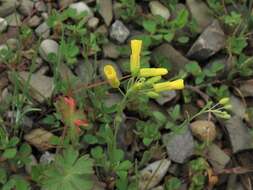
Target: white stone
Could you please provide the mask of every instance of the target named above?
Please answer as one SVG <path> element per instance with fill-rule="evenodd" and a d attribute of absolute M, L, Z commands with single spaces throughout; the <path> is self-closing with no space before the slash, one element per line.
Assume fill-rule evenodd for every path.
<path fill-rule="evenodd" d="M 77 11 L 77 14 L 82 14 L 80 13 L 86 12 L 87 14 L 86 19 L 89 20 L 87 19 L 93 16 L 93 12 L 92 11 L 86 3 L 82 2 L 76 2 L 78 3 L 73 3 L 68 7 L 71 8 Z"/>
<path fill-rule="evenodd" d="M 42 37 L 45 38 L 49 37 L 50 33 L 50 29 L 46 22 L 45 22 L 41 24 L 35 29 L 35 32 L 38 37 Z"/>
<path fill-rule="evenodd" d="M 99 20 L 97 17 L 93 17 L 89 19 L 88 22 L 88 27 L 92 29 L 94 29 L 98 26 Z"/>
<path fill-rule="evenodd" d="M 167 7 L 166 7 L 158 1 L 151 1 L 149 4 L 150 10 L 153 15 L 158 15 L 162 17 L 167 20 L 168 19 L 170 18 L 170 12 Z"/>
<path fill-rule="evenodd" d="M 6 20 L 5 19 L 0 17 L 0 33 L 4 32 L 7 28 L 8 24 Z"/>
<path fill-rule="evenodd" d="M 130 31 L 129 30 L 121 21 L 117 20 L 112 24 L 110 31 L 110 36 L 113 40 L 114 39 L 120 43 L 124 43 L 126 39 L 127 39 L 130 34 Z"/>
<path fill-rule="evenodd" d="M 21 2 L 21 6 L 20 4 L 19 9 L 20 13 L 22 13 L 22 14 L 27 16 L 31 14 L 34 6 L 34 2 L 30 0 L 22 0 Z"/>
<path fill-rule="evenodd" d="M 163 159 L 154 162 L 150 164 L 140 172 L 140 176 L 139 187 L 140 190 L 144 190 L 144 189 L 148 190 L 154 187 L 159 184 L 159 183 L 163 178 L 166 174 L 168 170 L 171 163 L 171 161 L 167 159 Z"/>
<path fill-rule="evenodd" d="M 57 54 L 58 52 L 59 46 L 57 42 L 53 40 L 49 39 L 45 39 L 47 40 L 43 40 L 41 44 L 40 43 L 39 52 L 40 56 L 45 60 L 48 61 L 48 55 L 51 53 Z"/>

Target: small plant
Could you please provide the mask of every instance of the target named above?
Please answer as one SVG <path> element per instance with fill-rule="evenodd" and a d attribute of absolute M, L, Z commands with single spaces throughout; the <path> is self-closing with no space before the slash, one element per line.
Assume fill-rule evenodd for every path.
<path fill-rule="evenodd" d="M 71 147 L 68 147 L 63 153 L 62 155 L 57 155 L 54 162 L 50 164 L 38 166 L 33 168 L 33 179 L 39 183 L 44 189 L 51 190 L 74 190 L 78 189 L 89 190 L 92 188 L 93 184 L 92 178 L 93 170 L 93 161 L 87 156 L 89 155 L 80 156 L 78 152 Z"/>
<path fill-rule="evenodd" d="M 211 78 L 216 77 L 219 72 L 223 71 L 224 67 L 224 64 L 217 61 L 218 62 L 214 62 L 210 67 L 210 68 L 201 69 L 201 68 L 197 62 L 193 62 L 186 64 L 185 69 L 187 73 L 195 77 L 195 83 L 198 85 L 204 82 L 207 78 Z"/>
<path fill-rule="evenodd" d="M 183 10 L 180 10 L 175 19 L 171 21 L 166 20 L 160 16 L 156 16 L 147 20 L 148 19 L 146 19 L 142 21 L 142 25 L 145 30 L 150 33 L 152 41 L 159 42 L 164 40 L 168 42 L 171 42 L 175 37 L 176 32 L 186 26 L 187 24 L 188 19 L 189 15 L 188 11 L 185 9 L 181 9 Z M 187 43 L 189 39 L 187 36 L 181 36 L 177 38 L 177 41 L 181 43 Z"/>
<path fill-rule="evenodd" d="M 194 160 L 190 161 L 189 166 L 190 171 L 189 171 L 191 178 L 191 183 L 189 189 L 190 190 L 202 190 L 204 188 L 205 180 L 206 180 L 205 171 L 206 171 L 208 167 L 208 163 L 201 157 Z"/>
<path fill-rule="evenodd" d="M 173 177 L 169 179 L 165 184 L 165 189 L 168 190 L 179 190 L 182 184 L 180 179 L 176 178 L 177 177 Z"/>
<path fill-rule="evenodd" d="M 136 4 L 135 0 L 118 0 L 120 3 L 119 10 L 119 14 L 122 19 L 126 21 L 130 21 L 131 20 L 135 17 L 137 8 L 136 9 Z"/>

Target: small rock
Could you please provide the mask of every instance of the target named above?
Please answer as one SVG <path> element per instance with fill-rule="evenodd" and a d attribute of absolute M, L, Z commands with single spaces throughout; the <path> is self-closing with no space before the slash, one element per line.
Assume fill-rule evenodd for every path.
<path fill-rule="evenodd" d="M 121 78 L 122 77 L 122 73 L 121 73 L 120 69 L 117 64 L 116 64 L 112 61 L 111 60 L 103 59 L 104 60 L 99 60 L 98 62 L 99 68 L 99 72 L 103 79 L 106 80 L 106 78 L 104 74 L 104 69 L 105 65 L 112 65 L 116 71 L 117 73 L 118 78 Z"/>
<path fill-rule="evenodd" d="M 8 15 L 10 16 L 5 17 L 6 20 L 9 26 L 13 26 L 16 27 L 21 25 L 21 15 L 18 13 L 14 13 L 12 14 Z"/>
<path fill-rule="evenodd" d="M 102 16 L 104 20 L 106 25 L 109 26 L 111 23 L 113 16 L 112 4 L 112 0 L 97 0 L 97 3 L 99 7 L 99 12 L 101 16 Z"/>
<path fill-rule="evenodd" d="M 9 38 L 6 42 L 6 43 L 8 47 L 9 48 L 13 50 L 16 50 L 20 47 L 19 40 L 15 38 Z"/>
<path fill-rule="evenodd" d="M 30 79 L 29 82 L 29 84 L 31 88 L 29 91 L 34 99 L 41 103 L 45 101 L 47 99 L 51 98 L 52 94 L 53 94 L 54 84 L 53 78 L 48 77 L 43 75 L 37 74 L 31 74 L 28 72 L 22 71 L 18 73 L 18 75 L 22 84 L 25 85 L 27 84 L 27 80 Z"/>
<path fill-rule="evenodd" d="M 220 170 L 224 169 L 229 162 L 230 161 L 230 157 L 222 150 L 215 144 L 212 144 L 212 145 L 208 147 L 207 158 L 211 164 L 214 168 L 216 170 Z"/>
<path fill-rule="evenodd" d="M 193 135 L 194 136 L 200 140 L 206 142 L 212 142 L 216 137 L 216 129 L 214 123 L 210 121 L 204 120 L 199 120 L 192 122 L 190 125 L 191 130 Z"/>
<path fill-rule="evenodd" d="M 3 18 L 0 17 L 0 34 L 6 30 L 8 25 L 7 21 Z"/>
<path fill-rule="evenodd" d="M 108 30 L 106 26 L 107 25 L 102 25 L 98 27 L 95 32 L 103 35 L 106 36 L 108 35 Z"/>
<path fill-rule="evenodd" d="M 68 7 L 73 9 L 76 10 L 77 14 L 82 14 L 80 13 L 86 12 L 87 16 L 85 16 L 85 20 L 87 20 L 92 17 L 93 17 L 93 13 L 92 11 L 86 3 L 82 2 L 76 2 L 78 3 L 73 3 Z"/>
<path fill-rule="evenodd" d="M 72 3 L 75 1 L 73 0 L 59 0 L 58 2 L 61 10 L 62 9 L 63 9 L 67 7 Z"/>
<path fill-rule="evenodd" d="M 253 95 L 253 79 L 249 79 L 251 80 L 248 80 L 240 82 L 239 89 L 241 93 L 242 96 L 245 97 L 252 97 Z"/>
<path fill-rule="evenodd" d="M 0 76 L 0 94 L 4 88 L 8 86 L 8 83 L 9 81 L 6 73 L 1 73 Z"/>
<path fill-rule="evenodd" d="M 31 161 L 25 165 L 25 169 L 28 174 L 31 174 L 32 168 L 32 166 L 37 166 L 38 164 L 38 163 L 34 155 L 32 153 L 29 157 L 29 158 Z"/>
<path fill-rule="evenodd" d="M 9 15 L 14 12 L 15 12 L 15 10 L 19 5 L 20 3 L 16 0 L 1 0 L 0 5 L 1 3 L 0 8 L 0 17 L 5 17 Z"/>
<path fill-rule="evenodd" d="M 163 186 L 159 186 L 157 187 L 150 189 L 152 190 L 164 190 L 164 187 Z"/>
<path fill-rule="evenodd" d="M 215 20 L 206 28 L 189 50 L 187 54 L 188 57 L 193 58 L 199 61 L 202 61 L 207 59 L 223 48 L 225 47 L 225 43 L 226 39 L 225 40 L 225 35 L 217 20 Z"/>
<path fill-rule="evenodd" d="M 128 29 L 121 21 L 117 20 L 112 24 L 110 31 L 110 37 L 120 43 L 124 43 L 130 34 L 130 31 Z"/>
<path fill-rule="evenodd" d="M 40 164 L 49 164 L 55 160 L 55 154 L 51 154 L 51 153 L 47 151 L 41 155 L 40 160 L 39 159 Z"/>
<path fill-rule="evenodd" d="M 67 80 L 74 81 L 76 77 L 66 64 L 62 63 L 60 63 L 58 67 L 59 72 L 62 80 L 67 81 Z"/>
<path fill-rule="evenodd" d="M 225 122 L 225 127 L 228 132 L 229 137 L 232 147 L 233 153 L 236 153 L 240 151 L 251 149 L 253 148 L 253 139 L 248 128 L 238 116 L 235 116 Z"/>
<path fill-rule="evenodd" d="M 152 52 L 152 60 L 154 63 L 156 67 L 161 67 L 161 61 L 165 62 L 169 65 L 165 65 L 168 66 L 170 69 L 169 76 L 175 76 L 180 70 L 184 69 L 186 64 L 190 62 L 190 60 L 189 60 L 183 56 L 180 52 L 175 49 L 174 47 L 167 43 L 165 43 L 161 45 Z M 165 66 L 164 64 L 163 68 Z"/>
<path fill-rule="evenodd" d="M 184 131 L 179 134 L 167 134 L 163 135 L 163 142 L 165 145 L 166 146 L 168 155 L 171 160 L 177 163 L 184 163 L 189 157 L 193 155 L 194 151 L 194 142 L 193 138 L 189 129 L 187 128 L 188 129 L 184 129 Z"/>
<path fill-rule="evenodd" d="M 18 10 L 20 11 L 20 13 L 26 16 L 30 15 L 32 12 L 34 6 L 34 2 L 30 0 L 22 0 Z"/>
<path fill-rule="evenodd" d="M 88 20 L 88 24 L 87 24 L 89 28 L 93 29 L 97 28 L 97 27 L 99 23 L 99 19 L 97 17 L 93 17 Z"/>
<path fill-rule="evenodd" d="M 42 19 L 40 19 L 42 18 L 36 15 L 35 15 L 31 17 L 28 22 L 28 26 L 33 27 L 35 27 L 39 25 Z"/>
<path fill-rule="evenodd" d="M 42 14 L 41 12 L 41 17 L 45 20 L 47 20 L 49 16 L 47 12 L 43 12 Z"/>
<path fill-rule="evenodd" d="M 167 20 L 170 18 L 170 12 L 167 7 L 166 7 L 158 1 L 151 1 L 149 4 L 150 9 L 152 14 L 154 15 L 158 15 L 162 17 Z"/>
<path fill-rule="evenodd" d="M 43 66 L 38 69 L 38 71 L 36 71 L 36 74 L 40 75 L 44 75 L 49 71 L 49 67 L 46 65 L 47 66 Z"/>
<path fill-rule="evenodd" d="M 82 82 L 88 84 L 93 81 L 94 72 L 93 61 L 91 60 L 89 60 L 84 62 L 80 62 L 77 66 L 75 70 L 75 72 L 78 76 L 78 78 L 82 81 L 84 81 Z"/>
<path fill-rule="evenodd" d="M 112 43 L 108 43 L 108 44 L 103 45 L 103 53 L 104 57 L 109 58 L 117 59 L 118 58 L 120 54 L 118 50 L 118 47 L 116 45 Z"/>
<path fill-rule="evenodd" d="M 50 29 L 46 22 L 44 22 L 38 26 L 35 30 L 36 35 L 39 37 L 48 38 L 50 34 Z"/>
<path fill-rule="evenodd" d="M 45 3 L 43 2 L 45 1 L 38 1 L 35 3 L 35 7 L 37 11 L 42 12 L 46 12 L 47 11 L 47 7 Z"/>
<path fill-rule="evenodd" d="M 188 7 L 192 17 L 196 20 L 199 29 L 197 30 L 200 32 L 204 30 L 214 19 L 214 18 L 211 11 L 207 6 L 204 1 L 198 0 L 186 0 L 187 7 Z"/>
<path fill-rule="evenodd" d="M 121 18 L 121 14 L 123 7 L 124 6 L 120 3 L 116 1 L 113 3 L 113 14 L 115 18 L 115 20 L 120 19 Z"/>
<path fill-rule="evenodd" d="M 154 100 L 160 105 L 164 105 L 164 104 L 169 102 L 173 100 L 176 96 L 177 95 L 176 91 L 172 90 L 170 91 L 165 91 L 160 93 L 160 97 Z"/>
<path fill-rule="evenodd" d="M 32 145 L 34 146 L 41 151 L 46 150 L 53 147 L 52 146 L 50 143 L 50 139 L 54 136 L 52 133 L 45 130 L 41 128 L 40 128 L 32 130 L 30 133 L 29 133 L 24 136 L 24 139 Z"/>
<path fill-rule="evenodd" d="M 244 118 L 246 117 L 246 106 L 240 99 L 235 96 L 231 95 L 229 99 L 230 99 L 230 103 L 232 106 L 231 110 L 230 110 L 234 115 L 239 117 L 243 119 Z"/>
<path fill-rule="evenodd" d="M 144 190 L 144 189 L 148 190 L 154 187 L 163 179 L 166 174 L 171 163 L 170 160 L 164 159 L 162 160 L 156 161 L 150 164 L 140 172 L 140 176 L 139 187 L 140 190 Z"/>
<path fill-rule="evenodd" d="M 58 43 L 56 41 L 49 39 L 45 39 L 47 40 L 43 40 L 40 45 L 39 50 L 40 55 L 44 60 L 48 61 L 48 55 L 51 53 L 53 53 L 57 55 L 59 47 Z"/>
<path fill-rule="evenodd" d="M 9 92 L 7 87 L 5 88 L 4 89 L 0 91 L 1 95 L 0 96 L 0 103 L 6 101 L 8 97 L 10 97 L 11 96 Z"/>
<path fill-rule="evenodd" d="M 117 93 L 109 93 L 104 101 L 105 106 L 108 108 L 109 108 L 116 105 L 120 103 L 123 97 L 119 94 Z"/>

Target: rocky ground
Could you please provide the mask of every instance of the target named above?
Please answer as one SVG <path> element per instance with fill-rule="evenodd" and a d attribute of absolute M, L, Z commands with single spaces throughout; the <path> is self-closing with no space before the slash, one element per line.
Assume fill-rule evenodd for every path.
<path fill-rule="evenodd" d="M 105 189 L 130 190 L 212 190 L 252 190 L 253 152 L 253 138 L 252 134 L 253 108 L 253 51 L 252 30 L 253 22 L 252 1 L 240 0 L 69 0 L 0 0 L 0 188 L 4 190 L 26 190 L 30 189 L 57 190 L 101 190 Z M 182 91 L 175 90 L 165 91 L 155 98 L 138 95 L 130 99 L 122 110 L 120 106 L 128 89 L 129 70 L 130 42 L 134 39 L 142 40 L 141 67 L 160 67 L 168 69 L 169 73 L 162 80 L 175 80 L 181 78 L 185 80 L 185 87 Z M 120 91 L 113 89 L 107 84 L 104 69 L 104 65 L 113 65 L 121 82 Z M 79 124 L 72 125 L 75 118 L 81 118 Z M 117 132 L 113 125 L 119 121 L 120 125 Z M 115 136 L 116 145 L 113 140 Z"/>

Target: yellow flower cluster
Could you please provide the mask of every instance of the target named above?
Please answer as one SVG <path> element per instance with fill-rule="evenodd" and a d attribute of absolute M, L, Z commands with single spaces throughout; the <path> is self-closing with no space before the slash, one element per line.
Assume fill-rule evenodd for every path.
<path fill-rule="evenodd" d="M 120 84 L 120 82 L 118 78 L 117 73 L 112 65 L 106 65 L 104 68 L 104 73 L 109 84 L 114 88 L 118 88 Z"/>
<path fill-rule="evenodd" d="M 158 96 L 159 96 L 159 92 L 170 90 L 179 90 L 184 88 L 184 83 L 183 79 L 179 79 L 174 81 L 170 81 L 158 83 L 157 82 L 161 80 L 162 76 L 167 74 L 168 70 L 165 68 L 140 68 L 140 56 L 142 44 L 142 40 L 133 40 L 132 39 L 131 44 L 130 68 L 130 69 L 132 77 L 143 78 L 145 82 L 138 82 L 134 84 L 133 88 L 138 90 L 141 89 L 146 86 L 151 86 L 152 90 L 151 91 L 147 93 L 147 95 L 154 98 Z M 120 82 L 117 76 L 117 74 L 114 68 L 110 65 L 106 65 L 104 68 L 104 72 L 107 80 L 110 85 L 114 88 L 118 88 L 120 84 Z M 150 78 L 146 80 L 147 77 L 152 77 Z"/>

